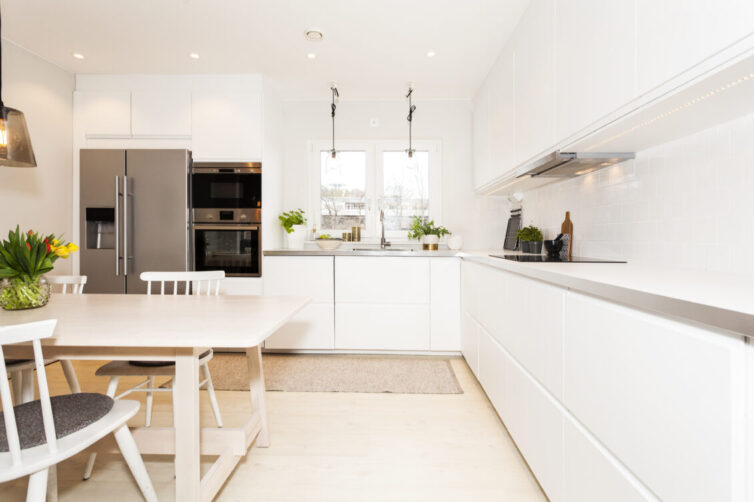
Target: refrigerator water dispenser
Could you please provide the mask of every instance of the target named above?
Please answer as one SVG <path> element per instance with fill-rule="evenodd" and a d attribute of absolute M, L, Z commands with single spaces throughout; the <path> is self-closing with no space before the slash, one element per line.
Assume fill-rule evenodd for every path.
<path fill-rule="evenodd" d="M 87 249 L 114 249 L 115 245 L 115 213 L 114 208 L 86 208 L 86 245 Z"/>

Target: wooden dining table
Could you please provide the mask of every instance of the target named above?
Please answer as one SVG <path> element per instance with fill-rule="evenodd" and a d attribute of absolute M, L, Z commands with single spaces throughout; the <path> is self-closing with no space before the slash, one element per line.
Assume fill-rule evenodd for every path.
<path fill-rule="evenodd" d="M 45 358 L 77 360 L 137 360 L 148 361 L 167 360 L 175 362 L 175 377 L 173 382 L 175 427 L 136 427 L 132 432 L 142 454 L 166 454 L 175 456 L 176 500 L 182 502 L 211 501 L 253 444 L 258 447 L 269 447 L 261 350 L 264 340 L 297 314 L 311 299 L 304 297 L 222 296 L 176 295 L 158 296 L 111 294 L 85 294 L 81 295 L 54 295 L 46 307 L 30 310 L 0 312 L 0 326 L 52 319 L 58 320 L 54 337 L 44 341 L 43 349 Z M 251 410 L 248 420 L 240 427 L 199 427 L 200 408 L 198 356 L 209 347 L 244 349 L 248 362 Z M 11 358 L 31 357 L 30 345 L 4 346 L 5 356 Z M 218 457 L 210 469 L 201 477 L 200 462 L 202 455 Z"/>

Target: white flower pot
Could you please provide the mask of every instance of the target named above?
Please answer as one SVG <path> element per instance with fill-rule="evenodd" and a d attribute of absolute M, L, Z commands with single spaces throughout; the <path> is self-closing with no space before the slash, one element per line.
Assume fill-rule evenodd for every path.
<path fill-rule="evenodd" d="M 463 241 L 462 236 L 458 235 L 453 235 L 449 237 L 448 242 L 448 248 L 452 250 L 460 250 L 463 246 Z"/>
<path fill-rule="evenodd" d="M 424 235 L 421 241 L 423 250 L 437 250 L 439 246 L 439 237 L 436 235 Z"/>
<path fill-rule="evenodd" d="M 307 234 L 307 225 L 292 225 L 293 232 L 289 233 L 285 233 L 286 244 L 286 248 L 291 249 L 303 249 L 306 240 Z"/>

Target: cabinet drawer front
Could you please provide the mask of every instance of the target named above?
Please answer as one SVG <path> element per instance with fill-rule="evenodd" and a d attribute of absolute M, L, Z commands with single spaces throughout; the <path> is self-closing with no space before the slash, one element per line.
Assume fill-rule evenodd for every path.
<path fill-rule="evenodd" d="M 564 404 L 585 426 L 661 500 L 674 501 L 742 500 L 744 474 L 743 456 L 744 342 L 740 338 L 706 330 L 570 292 L 566 300 L 566 323 L 564 369 Z"/>
<path fill-rule="evenodd" d="M 431 277 L 430 281 L 431 329 L 431 349 L 437 351 L 458 351 L 460 347 L 460 260 L 456 258 L 432 258 L 430 262 Z"/>
<path fill-rule="evenodd" d="M 462 315 L 461 348 L 463 356 L 475 376 L 479 377 L 478 371 L 479 351 L 479 331 L 476 323 L 466 311 Z"/>
<path fill-rule="evenodd" d="M 508 414 L 505 408 L 504 389 L 504 370 L 506 363 L 506 357 L 503 351 L 490 335 L 481 327 L 477 329 L 478 337 L 478 378 L 488 398 L 493 405 L 499 416 L 504 419 Z"/>
<path fill-rule="evenodd" d="M 309 304 L 303 310 L 266 340 L 264 348 L 279 349 L 334 349 L 334 306 L 331 302 L 322 304 Z"/>
<path fill-rule="evenodd" d="M 569 417 L 566 417 L 564 427 L 564 469 L 565 473 L 564 500 L 568 502 L 658 502 L 658 500 L 613 457 L 599 444 L 585 434 L 582 428 Z"/>
<path fill-rule="evenodd" d="M 336 304 L 336 349 L 367 350 L 419 350 L 426 351 L 430 350 L 429 307 L 416 305 L 354 304 Z"/>
<path fill-rule="evenodd" d="M 264 258 L 263 266 L 265 296 L 283 295 L 308 296 L 316 303 L 333 303 L 333 257 L 305 256 L 301 257 L 283 256 L 269 256 Z"/>
<path fill-rule="evenodd" d="M 429 304 L 430 271 L 429 258 L 369 257 L 335 257 L 336 302 L 375 303 L 400 303 Z"/>

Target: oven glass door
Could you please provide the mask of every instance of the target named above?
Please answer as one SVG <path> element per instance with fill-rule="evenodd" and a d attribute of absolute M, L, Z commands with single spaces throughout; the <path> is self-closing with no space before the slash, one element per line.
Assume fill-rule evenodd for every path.
<path fill-rule="evenodd" d="M 261 207 L 261 173 L 194 173 L 192 179 L 192 207 L 197 208 L 216 208 L 220 209 L 237 208 L 246 208 L 251 209 Z"/>
<path fill-rule="evenodd" d="M 201 225 L 194 227 L 195 260 L 194 265 L 196 271 L 224 270 L 228 276 L 260 276 L 261 251 L 260 246 L 260 230 L 258 225 Z"/>

